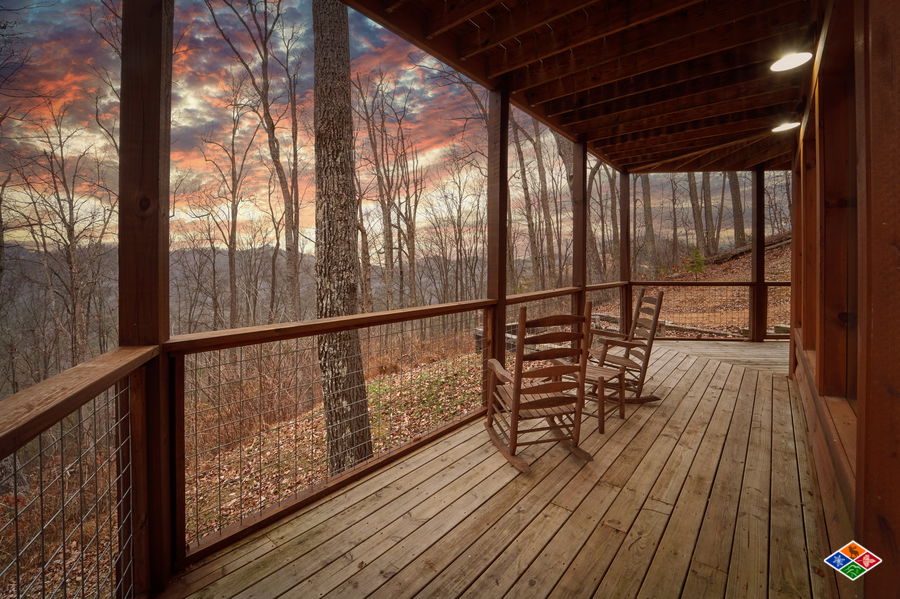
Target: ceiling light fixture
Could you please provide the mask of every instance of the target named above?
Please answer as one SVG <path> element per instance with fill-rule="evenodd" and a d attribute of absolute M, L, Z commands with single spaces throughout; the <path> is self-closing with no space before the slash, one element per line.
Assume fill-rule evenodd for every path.
<path fill-rule="evenodd" d="M 777 72 L 790 70 L 798 67 L 810 61 L 813 56 L 811 52 L 792 52 L 786 54 L 781 58 L 772 64 L 770 68 L 773 71 Z"/>
<path fill-rule="evenodd" d="M 801 122 L 786 122 L 779 125 L 773 128 L 771 132 L 782 132 L 794 129 L 801 126 Z"/>

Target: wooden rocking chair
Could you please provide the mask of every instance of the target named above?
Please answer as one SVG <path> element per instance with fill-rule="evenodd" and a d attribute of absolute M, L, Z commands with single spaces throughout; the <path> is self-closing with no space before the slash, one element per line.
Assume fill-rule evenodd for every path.
<path fill-rule="evenodd" d="M 625 403 L 642 403 L 657 401 L 659 397 L 642 395 L 650 355 L 657 330 L 663 296 L 662 290 L 655 296 L 645 295 L 645 290 L 640 289 L 629 335 L 624 335 L 591 328 L 591 348 L 596 341 L 600 344 L 599 351 L 591 353 L 586 370 L 586 376 L 590 386 L 585 395 L 586 399 L 597 402 L 598 432 L 605 433 L 606 401 L 613 401 L 617 404 L 620 417 L 625 418 Z M 623 348 L 621 354 L 609 352 L 613 348 Z"/>
<path fill-rule="evenodd" d="M 528 464 L 516 454 L 519 447 L 545 442 L 563 441 L 572 453 L 586 460 L 591 460 L 591 455 L 578 447 L 584 399 L 585 379 L 589 345 L 591 305 L 588 301 L 584 315 L 555 315 L 528 320 L 526 308 L 522 307 L 519 314 L 514 372 L 510 373 L 495 359 L 487 360 L 489 393 L 485 425 L 492 441 L 511 464 L 523 473 L 529 472 Z M 522 429 L 521 422 L 535 419 L 545 419 L 546 425 Z M 567 363 L 553 363 L 564 358 Z"/>

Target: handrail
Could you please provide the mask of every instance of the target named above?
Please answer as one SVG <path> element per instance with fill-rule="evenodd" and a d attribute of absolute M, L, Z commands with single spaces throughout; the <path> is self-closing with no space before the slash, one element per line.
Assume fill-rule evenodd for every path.
<path fill-rule="evenodd" d="M 509 295 L 506 298 L 506 304 L 511 305 L 528 302 L 574 294 L 582 291 L 582 287 L 571 286 L 568 287 Z"/>
<path fill-rule="evenodd" d="M 384 311 L 371 313 L 318 319 L 314 320 L 220 330 L 174 336 L 162 345 L 163 351 L 170 353 L 194 353 L 217 350 L 309 336 L 452 314 L 485 308 L 496 304 L 496 300 L 481 299 Z"/>
<path fill-rule="evenodd" d="M 0 413 L 4 414 L 0 426 L 0 459 L 7 457 L 66 416 L 106 390 L 115 383 L 159 354 L 159 346 L 135 346 L 119 348 L 80 364 L 24 390 L 0 400 Z"/>
<path fill-rule="evenodd" d="M 610 282 L 586 285 L 585 290 L 586 292 L 590 292 L 623 287 L 629 284 L 627 281 L 614 281 Z"/>
<path fill-rule="evenodd" d="M 756 285 L 777 286 L 789 286 L 792 284 L 788 281 L 767 281 L 763 282 L 741 281 L 657 281 L 632 281 L 631 286 L 660 286 L 683 287 L 722 287 L 726 286 L 743 287 L 747 287 Z"/>

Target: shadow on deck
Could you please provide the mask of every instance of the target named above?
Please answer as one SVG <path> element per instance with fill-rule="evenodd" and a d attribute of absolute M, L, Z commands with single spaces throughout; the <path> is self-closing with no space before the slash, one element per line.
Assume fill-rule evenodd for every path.
<path fill-rule="evenodd" d="M 593 418 L 586 421 L 588 435 L 582 445 L 594 458 L 582 463 L 557 444 L 531 447 L 522 454 L 533 466 L 526 477 L 507 464 L 490 443 L 480 421 L 463 428 L 190 568 L 170 586 L 167 596 L 226 597 L 452 597 L 789 597 L 836 597 L 834 574 L 820 561 L 828 554 L 821 501 L 808 448 L 803 411 L 792 383 L 784 375 L 711 358 L 708 351 L 685 343 L 664 345 L 655 352 L 649 384 L 662 402 L 628 408 L 626 419 L 608 418 L 606 435 L 597 434 Z"/>

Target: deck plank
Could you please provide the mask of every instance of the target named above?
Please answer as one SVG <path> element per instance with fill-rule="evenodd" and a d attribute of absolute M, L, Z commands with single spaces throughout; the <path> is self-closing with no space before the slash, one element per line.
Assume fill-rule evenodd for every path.
<path fill-rule="evenodd" d="M 532 599 L 550 596 L 565 597 L 837 597 L 839 584 L 821 560 L 829 551 L 829 532 L 812 462 L 802 403 L 791 381 L 767 365 L 779 361 L 781 348 L 773 344 L 703 343 L 692 353 L 693 342 L 677 342 L 656 349 L 647 385 L 662 401 L 627 407 L 625 419 L 611 417 L 602 436 L 590 417 L 585 420 L 582 446 L 594 459 L 585 463 L 556 443 L 532 446 L 522 454 L 531 465 L 531 474 L 523 475 L 508 465 L 488 440 L 481 422 L 473 423 L 413 453 L 195 565 L 166 590 L 165 597 L 379 597 L 385 599 L 413 597 L 502 597 Z M 753 347 L 754 356 L 740 356 L 744 347 Z"/>
<path fill-rule="evenodd" d="M 755 404 L 748 449 L 748 453 L 732 548 L 732 554 L 725 597 L 729 599 L 750 599 L 767 596 L 768 581 L 769 525 L 769 505 L 771 474 L 772 400 L 772 373 L 761 372 L 757 383 Z"/>

